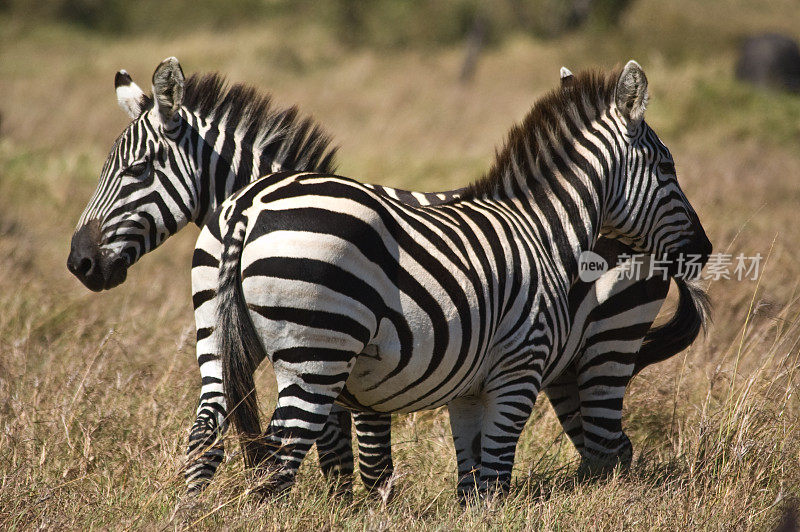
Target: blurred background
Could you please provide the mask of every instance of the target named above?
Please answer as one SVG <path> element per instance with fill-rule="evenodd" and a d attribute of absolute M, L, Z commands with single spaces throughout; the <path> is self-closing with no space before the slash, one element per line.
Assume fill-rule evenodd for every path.
<path fill-rule="evenodd" d="M 769 256 L 759 281 L 707 280 L 715 306 L 715 325 L 691 349 L 635 378 L 626 402 L 625 425 L 639 457 L 633 475 L 586 486 L 570 484 L 576 460 L 543 396 L 520 445 L 515 476 L 521 487 L 511 501 L 490 515 L 463 514 L 451 497 L 456 475 L 446 414 L 440 411 L 398 417 L 394 436 L 401 491 L 394 506 L 369 505 L 359 491 L 354 504 L 328 499 L 311 457 L 286 506 L 254 507 L 239 498 L 241 461 L 228 463 L 205 501 L 207 513 L 197 527 L 248 526 L 243 516 L 256 516 L 262 528 L 490 528 L 507 525 L 546 529 L 561 521 L 568 528 L 667 528 L 764 529 L 772 526 L 800 495 L 797 380 L 800 180 L 800 1 L 794 0 L 673 0 L 439 0 L 336 0 L 126 1 L 118 0 L 0 0 L 0 526 L 61 528 L 179 526 L 172 509 L 181 492 L 180 466 L 198 390 L 188 268 L 197 228 L 187 228 L 130 270 L 127 283 L 102 295 L 89 293 L 64 267 L 72 231 L 97 182 L 107 152 L 129 120 L 116 104 L 112 78 L 123 67 L 147 91 L 153 70 L 164 57 L 177 55 L 186 73 L 217 71 L 270 93 L 279 105 L 295 105 L 322 124 L 339 146 L 339 173 L 364 181 L 427 191 L 461 187 L 487 170 L 511 125 L 522 119 L 537 97 L 558 85 L 559 69 L 611 68 L 636 58 L 648 75 L 651 96 L 646 118 L 672 152 L 681 183 L 719 253 Z M 269 367 L 259 376 L 264 415 L 275 401 Z"/>

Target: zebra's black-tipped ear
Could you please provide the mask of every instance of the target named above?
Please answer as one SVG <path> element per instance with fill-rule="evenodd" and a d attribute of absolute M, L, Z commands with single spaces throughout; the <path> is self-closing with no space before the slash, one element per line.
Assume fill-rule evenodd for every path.
<path fill-rule="evenodd" d="M 124 70 L 119 70 L 115 76 L 115 89 L 118 103 L 123 110 L 133 119 L 138 118 L 142 112 L 145 95 L 141 88 L 137 84 L 133 82 L 131 76 Z"/>
<path fill-rule="evenodd" d="M 171 121 L 181 105 L 183 97 L 185 78 L 178 59 L 174 57 L 169 57 L 161 62 L 153 74 L 153 92 L 158 110 L 164 122 Z"/>
<path fill-rule="evenodd" d="M 562 66 L 560 70 L 560 75 L 561 87 L 571 85 L 574 81 L 574 77 L 572 72 L 566 67 Z"/>
<path fill-rule="evenodd" d="M 643 119 L 648 99 L 647 79 L 641 66 L 635 60 L 630 60 L 626 65 L 623 70 L 618 81 L 616 89 L 616 104 L 621 114 L 631 123 L 637 123 Z"/>

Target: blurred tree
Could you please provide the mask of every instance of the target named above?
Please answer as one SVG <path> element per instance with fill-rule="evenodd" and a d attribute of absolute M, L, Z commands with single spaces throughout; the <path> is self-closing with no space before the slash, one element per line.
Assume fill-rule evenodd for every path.
<path fill-rule="evenodd" d="M 91 31 L 122 33 L 144 32 L 161 33 L 170 33 L 193 30 L 200 26 L 212 27 L 229 26 L 265 17 L 273 6 L 270 2 L 263 0 L 229 0 L 223 3 L 212 0 L 173 0 L 169 2 L 158 0 L 139 0 L 135 2 L 123 0 L 0 0 L 0 11 L 4 12 L 35 24 L 45 20 L 53 20 L 83 27 Z"/>
<path fill-rule="evenodd" d="M 604 30 L 616 25 L 633 0 L 387 0 L 230 0 L 223 2 L 212 0 L 141 0 L 134 2 L 123 0 L 0 0 L 0 11 L 27 18 L 34 24 L 46 19 L 62 21 L 96 31 L 121 33 L 132 32 L 173 33 L 203 27 L 229 27 L 238 24 L 252 24 L 267 18 L 281 18 L 292 23 L 310 23 L 329 29 L 342 43 L 351 46 L 392 47 L 421 47 L 454 44 L 475 34 L 476 21 L 481 20 L 481 45 L 500 42 L 511 34 L 521 32 L 544 38 L 551 38 L 582 27 L 589 27 Z"/>
<path fill-rule="evenodd" d="M 469 38 L 474 42 L 475 28 L 481 26 L 481 43 L 501 42 L 509 33 L 522 32 L 545 38 L 551 38 L 584 27 L 604 30 L 615 26 L 634 0 L 494 0 L 487 2 L 472 0 L 441 0 L 434 2 L 423 0 L 330 0 L 324 8 L 311 0 L 301 0 L 302 8 L 307 16 L 324 24 L 328 21 L 335 27 L 340 39 L 348 45 L 389 46 L 424 46 L 454 43 Z"/>
<path fill-rule="evenodd" d="M 126 7 L 126 3 L 118 0 L 62 0 L 56 4 L 58 16 L 64 20 L 90 28 L 103 31 L 120 31 L 130 25 L 130 12 Z"/>
<path fill-rule="evenodd" d="M 516 18 L 522 29 L 540 37 L 549 38 L 556 37 L 562 34 L 588 26 L 597 29 L 603 30 L 611 28 L 617 25 L 622 16 L 633 0 L 508 0 L 512 5 Z"/>
<path fill-rule="evenodd" d="M 463 83 L 467 83 L 473 78 L 477 65 L 477 61 L 484 44 L 486 33 L 486 21 L 482 16 L 478 15 L 475 19 L 473 26 L 467 37 L 467 52 L 461 69 L 460 80 Z"/>

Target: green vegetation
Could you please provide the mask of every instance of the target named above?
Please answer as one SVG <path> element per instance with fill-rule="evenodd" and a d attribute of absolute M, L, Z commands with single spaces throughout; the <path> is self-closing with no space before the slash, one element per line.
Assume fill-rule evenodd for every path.
<path fill-rule="evenodd" d="M 585 26 L 595 29 L 606 29 L 616 24 L 632 0 L 595 0 L 591 2 L 580 0 L 494 0 L 490 3 L 473 0 L 441 0 L 434 2 L 423 0 L 332 0 L 325 2 L 310 0 L 235 0 L 223 3 L 207 0 L 181 0 L 170 2 L 144 0 L 134 3 L 117 0 L 50 0 L 32 3 L 21 0 L 6 0 L 0 3 L 0 9 L 14 15 L 61 21 L 100 33 L 128 34 L 145 32 L 157 35 L 167 35 L 194 30 L 199 27 L 216 29 L 227 28 L 246 22 L 280 23 L 288 25 L 315 24 L 330 30 L 345 44 L 358 46 L 401 47 L 425 45 L 451 44 L 460 41 L 477 23 L 493 42 L 499 42 L 510 33 L 522 32 L 541 37 L 551 37 Z"/>
<path fill-rule="evenodd" d="M 773 28 L 797 33 L 800 9 L 795 1 L 716 0 L 708 2 L 638 0 L 629 4 L 612 31 L 587 21 L 586 29 L 543 38 L 523 28 L 509 32 L 482 53 L 471 84 L 457 81 L 464 56 L 463 34 L 478 3 L 451 2 L 472 7 L 438 27 L 450 1 L 416 12 L 405 4 L 365 14 L 365 36 L 347 43 L 332 7 L 240 0 L 224 18 L 204 1 L 191 13 L 143 1 L 139 21 L 105 15 L 116 4 L 80 3 L 101 10 L 99 32 L 35 8 L 7 0 L 0 11 L 0 335 L 0 529 L 174 528 L 215 529 L 534 529 L 557 530 L 665 529 L 770 530 L 786 507 L 800 500 L 800 450 L 798 252 L 797 206 L 800 199 L 800 97 L 757 90 L 732 80 L 736 42 L 742 34 Z M 558 68 L 610 67 L 632 57 L 643 63 L 653 92 L 647 118 L 672 150 L 681 182 L 719 252 L 771 255 L 760 282 L 711 281 L 716 320 L 707 336 L 673 360 L 651 368 L 635 379 L 626 401 L 625 424 L 637 454 L 631 472 L 584 485 L 573 482 L 577 460 L 543 396 L 519 445 L 513 492 L 507 500 L 465 512 L 454 502 L 455 464 L 446 413 L 440 410 L 396 417 L 394 448 L 400 477 L 394 501 L 370 500 L 359 487 L 352 502 L 329 498 L 312 456 L 305 462 L 297 487 L 283 500 L 260 504 L 249 495 L 234 440 L 216 482 L 191 511 L 175 512 L 183 491 L 180 468 L 199 388 L 189 287 L 189 263 L 197 229 L 187 229 L 131 269 L 127 283 L 107 293 L 91 294 L 66 272 L 65 263 L 72 229 L 93 190 L 108 149 L 127 121 L 113 97 L 113 72 L 124 67 L 146 88 L 155 65 L 166 55 L 178 55 L 187 72 L 217 70 L 272 92 L 280 104 L 298 104 L 326 127 L 341 146 L 340 172 L 367 181 L 428 191 L 459 186 L 485 171 L 510 124 L 521 119 L 536 97 L 557 84 Z M 270 368 L 258 375 L 265 416 L 274 402 Z M 449 36 L 413 46 L 425 29 L 422 22 Z M 192 22 L 140 31 L 158 17 Z"/>

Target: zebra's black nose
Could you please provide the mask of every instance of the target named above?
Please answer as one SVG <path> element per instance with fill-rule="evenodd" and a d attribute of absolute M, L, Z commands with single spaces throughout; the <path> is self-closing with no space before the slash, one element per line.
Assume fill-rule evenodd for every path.
<path fill-rule="evenodd" d="M 88 276 L 94 267 L 94 261 L 89 257 L 79 258 L 71 253 L 68 259 L 67 267 L 75 275 L 79 277 L 84 277 Z"/>
<path fill-rule="evenodd" d="M 105 279 L 100 267 L 101 257 L 99 243 L 99 224 L 95 222 L 89 222 L 76 231 L 72 239 L 70 252 L 67 261 L 67 268 L 74 275 L 90 290 L 99 291 L 103 289 L 105 284 Z"/>

